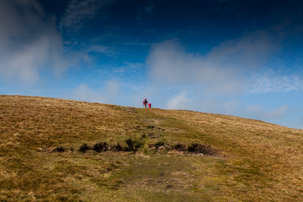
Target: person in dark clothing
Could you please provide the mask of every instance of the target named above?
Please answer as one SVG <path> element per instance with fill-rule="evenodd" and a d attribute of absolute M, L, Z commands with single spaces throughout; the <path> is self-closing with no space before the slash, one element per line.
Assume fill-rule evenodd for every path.
<path fill-rule="evenodd" d="M 146 108 L 148 103 L 147 99 L 145 98 L 143 102 L 144 107 Z"/>

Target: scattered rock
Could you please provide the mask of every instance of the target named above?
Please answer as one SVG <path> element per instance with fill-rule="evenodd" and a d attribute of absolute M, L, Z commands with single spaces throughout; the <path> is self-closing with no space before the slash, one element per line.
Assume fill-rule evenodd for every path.
<path fill-rule="evenodd" d="M 156 149 L 157 149 L 162 146 L 166 144 L 165 143 L 161 141 L 154 144 L 154 145 Z"/>
<path fill-rule="evenodd" d="M 153 148 L 154 149 L 155 148 L 154 144 L 150 144 L 149 143 L 148 148 Z"/>
<path fill-rule="evenodd" d="M 148 145 L 148 147 L 156 150 L 157 151 L 171 150 L 171 147 L 163 142 L 164 141 L 159 141 L 161 142 L 156 142 L 158 143 Z"/>
<path fill-rule="evenodd" d="M 160 151 L 168 150 L 168 147 L 165 145 L 161 146 L 157 149 Z"/>

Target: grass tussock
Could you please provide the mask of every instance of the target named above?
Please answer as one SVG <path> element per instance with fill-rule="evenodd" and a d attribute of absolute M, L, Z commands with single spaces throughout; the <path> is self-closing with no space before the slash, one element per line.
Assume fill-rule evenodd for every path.
<path fill-rule="evenodd" d="M 47 98 L 16 96 L 0 96 L 0 201 L 130 201 L 303 201 L 303 149 L 303 131 L 279 126 L 259 121 L 223 115 L 183 111 L 152 109 L 140 109 L 92 103 Z"/>

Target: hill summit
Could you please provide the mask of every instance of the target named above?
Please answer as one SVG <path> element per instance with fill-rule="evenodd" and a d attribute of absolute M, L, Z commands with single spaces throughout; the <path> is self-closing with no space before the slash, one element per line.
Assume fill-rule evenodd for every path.
<path fill-rule="evenodd" d="M 303 130 L 292 129 L 259 121 L 224 115 L 178 110 L 144 109 L 49 98 L 21 96 L 9 96 L 1 95 L 0 103 L 0 201 L 165 201 L 303 201 L 303 149 Z"/>

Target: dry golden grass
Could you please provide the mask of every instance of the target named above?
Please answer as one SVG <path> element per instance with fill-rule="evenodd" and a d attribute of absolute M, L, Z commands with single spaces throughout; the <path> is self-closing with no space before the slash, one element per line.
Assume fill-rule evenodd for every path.
<path fill-rule="evenodd" d="M 0 201 L 129 201 L 303 201 L 303 131 L 279 126 L 259 121 L 236 117 L 187 111 L 152 109 L 140 109 L 58 99 L 20 96 L 0 96 Z M 129 138 L 139 141 L 143 146 L 136 152 L 106 152 L 98 153 L 91 150 L 83 154 L 78 150 L 83 143 L 92 146 L 99 142 L 106 142 L 111 145 L 119 144 L 126 146 L 125 140 Z M 168 145 L 197 143 L 210 146 L 220 152 L 212 156 L 190 154 L 161 148 L 157 151 L 149 146 L 159 143 Z M 65 152 L 52 152 L 58 147 L 63 147 Z"/>

